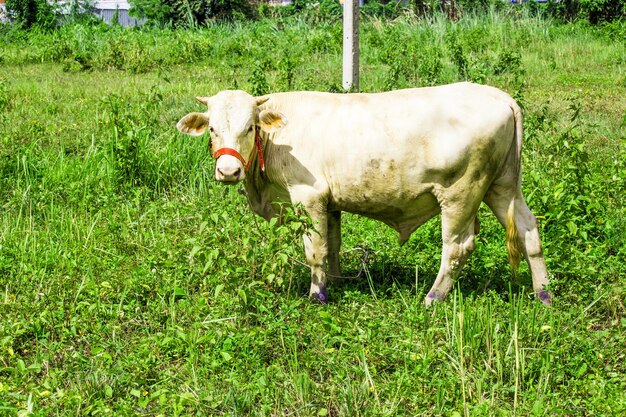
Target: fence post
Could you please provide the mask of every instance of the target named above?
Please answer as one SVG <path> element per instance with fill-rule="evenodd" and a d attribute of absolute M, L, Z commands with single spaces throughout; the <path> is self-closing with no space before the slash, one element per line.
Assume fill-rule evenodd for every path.
<path fill-rule="evenodd" d="M 358 91 L 359 87 L 359 0 L 344 0 L 343 5 L 343 88 L 348 91 Z"/>

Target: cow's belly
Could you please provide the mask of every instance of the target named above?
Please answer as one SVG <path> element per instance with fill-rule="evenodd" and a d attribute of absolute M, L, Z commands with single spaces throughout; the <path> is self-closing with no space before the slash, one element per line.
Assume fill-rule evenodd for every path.
<path fill-rule="evenodd" d="M 401 243 L 407 240 L 413 232 L 421 225 L 441 212 L 440 206 L 436 198 L 428 191 L 406 195 L 399 193 L 386 193 L 373 190 L 362 190 L 364 191 L 351 197 L 339 197 L 331 202 L 330 209 L 339 210 L 361 215 L 381 221 L 396 230 L 399 234 L 399 239 Z"/>

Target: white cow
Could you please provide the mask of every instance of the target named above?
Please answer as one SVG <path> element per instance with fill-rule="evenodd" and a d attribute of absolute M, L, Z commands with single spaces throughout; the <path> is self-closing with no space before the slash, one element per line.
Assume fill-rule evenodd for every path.
<path fill-rule="evenodd" d="M 334 94 L 319 92 L 292 92 L 271 94 L 256 98 L 242 91 L 223 91 L 211 97 L 196 97 L 208 107 L 205 113 L 189 113 L 176 124 L 180 131 L 196 137 L 210 130 L 217 182 L 232 184 L 244 181 L 253 211 L 267 219 L 275 215 L 274 203 L 278 201 L 301 203 L 315 223 L 317 232 L 304 235 L 306 258 L 311 268 L 310 296 L 325 303 L 327 275 L 339 277 L 340 219 L 342 211 L 361 214 L 381 221 L 398 231 L 401 244 L 424 222 L 441 212 L 443 249 L 439 273 L 425 300 L 426 306 L 445 297 L 474 247 L 478 208 L 483 201 L 490 207 L 506 230 L 509 259 L 515 269 L 519 264 L 521 250 L 529 264 L 535 293 L 543 303 L 550 303 L 547 273 L 536 222 L 522 195 L 520 163 L 522 135 L 522 115 L 519 107 L 510 96 L 496 88 L 468 83 L 373 94 Z"/>

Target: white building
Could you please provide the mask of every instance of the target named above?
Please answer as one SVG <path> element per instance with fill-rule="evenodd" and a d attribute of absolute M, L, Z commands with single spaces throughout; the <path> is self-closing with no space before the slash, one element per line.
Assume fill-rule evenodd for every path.
<path fill-rule="evenodd" d="M 95 14 L 109 24 L 112 20 L 117 9 L 119 23 L 125 26 L 138 26 L 145 22 L 145 19 L 139 19 L 129 16 L 128 12 L 131 7 L 127 0 L 102 0 L 94 2 Z"/>

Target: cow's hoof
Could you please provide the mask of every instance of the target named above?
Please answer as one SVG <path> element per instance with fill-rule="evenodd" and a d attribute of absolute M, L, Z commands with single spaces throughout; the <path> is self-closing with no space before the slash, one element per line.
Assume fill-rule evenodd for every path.
<path fill-rule="evenodd" d="M 326 304 L 327 302 L 327 292 L 325 288 L 321 288 L 319 292 L 315 292 L 310 295 L 311 299 L 321 304 Z"/>
<path fill-rule="evenodd" d="M 426 297 L 425 296 L 424 303 L 425 307 L 428 308 L 432 306 L 435 302 L 439 302 L 443 300 L 445 297 L 437 292 L 438 291 L 430 291 Z"/>
<path fill-rule="evenodd" d="M 542 290 L 537 293 L 537 298 L 545 305 L 551 305 L 552 303 L 552 296 L 550 292 L 546 290 Z"/>

